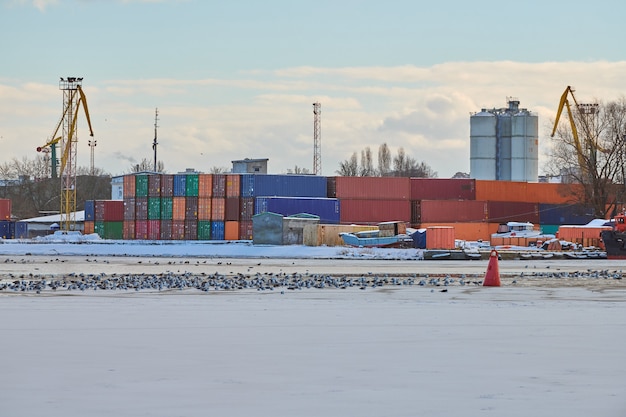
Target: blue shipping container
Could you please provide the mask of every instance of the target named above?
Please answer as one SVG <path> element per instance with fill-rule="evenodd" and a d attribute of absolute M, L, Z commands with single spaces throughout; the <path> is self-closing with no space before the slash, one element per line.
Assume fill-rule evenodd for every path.
<path fill-rule="evenodd" d="M 224 240 L 225 236 L 225 222 L 221 221 L 215 221 L 211 222 L 211 239 L 214 240 Z"/>
<path fill-rule="evenodd" d="M 16 239 L 27 238 L 28 238 L 28 223 L 26 222 L 16 222 L 15 225 L 15 232 L 14 236 Z"/>
<path fill-rule="evenodd" d="M 255 203 L 255 214 L 266 212 L 270 212 L 287 216 L 303 213 L 312 214 L 319 217 L 321 223 L 332 224 L 338 224 L 340 221 L 340 203 L 338 199 L 324 198 L 296 197 L 257 197 Z"/>
<path fill-rule="evenodd" d="M 593 209 L 579 205 L 564 205 L 539 203 L 539 216 L 540 224 L 553 225 L 583 225 L 588 223 L 595 218 L 593 214 Z"/>
<path fill-rule="evenodd" d="M 173 195 L 176 196 L 186 196 L 186 179 L 187 175 L 183 174 L 176 174 L 175 176 L 174 174 L 173 185 Z"/>
<path fill-rule="evenodd" d="M 241 197 L 254 197 L 254 188 L 255 174 L 241 174 L 240 177 L 240 189 Z"/>
<path fill-rule="evenodd" d="M 245 195 L 242 187 L 242 196 L 255 196 L 253 197 L 268 196 L 299 197 L 321 197 L 325 198 L 327 193 L 327 178 L 322 176 L 306 175 L 290 175 L 288 174 L 282 175 L 253 174 L 254 182 L 251 191 L 248 184 Z"/>
<path fill-rule="evenodd" d="M 15 226 L 15 222 L 7 221 L 0 221 L 0 238 L 5 239 L 13 239 L 14 237 Z"/>
<path fill-rule="evenodd" d="M 87 200 L 85 201 L 84 212 L 85 210 L 84 217 L 85 221 L 95 221 L 95 201 L 93 200 Z"/>

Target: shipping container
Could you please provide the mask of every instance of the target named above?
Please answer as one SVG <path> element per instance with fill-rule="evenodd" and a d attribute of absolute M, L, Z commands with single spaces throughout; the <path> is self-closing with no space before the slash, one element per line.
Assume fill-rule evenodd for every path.
<path fill-rule="evenodd" d="M 0 220 L 0 238 L 5 239 L 13 239 L 14 237 L 15 226 L 14 222 L 13 222 L 6 220 Z"/>
<path fill-rule="evenodd" d="M 174 195 L 174 175 L 170 174 L 161 174 L 161 197 L 173 197 Z"/>
<path fill-rule="evenodd" d="M 135 223 L 135 239 L 146 240 L 148 239 L 148 220 L 136 220 Z"/>
<path fill-rule="evenodd" d="M 595 246 L 596 247 L 601 247 L 600 233 L 605 230 L 612 230 L 611 226 L 588 227 L 584 226 L 563 225 L 558 228 L 558 239 L 579 244 L 585 247 Z"/>
<path fill-rule="evenodd" d="M 123 200 L 104 200 L 104 212 L 103 221 L 109 221 L 120 222 L 124 220 L 124 205 Z"/>
<path fill-rule="evenodd" d="M 197 221 L 198 219 L 198 197 L 194 197 L 188 196 L 185 201 L 185 220 L 192 220 Z"/>
<path fill-rule="evenodd" d="M 224 240 L 239 240 L 239 222 L 237 221 L 225 221 L 224 224 Z"/>
<path fill-rule="evenodd" d="M 83 225 L 83 234 L 85 235 L 94 234 L 95 232 L 95 227 L 93 219 L 88 221 L 86 220 Z"/>
<path fill-rule="evenodd" d="M 186 196 L 186 181 L 187 175 L 183 174 L 175 174 L 173 178 L 173 196 L 176 197 L 182 197 Z"/>
<path fill-rule="evenodd" d="M 218 221 L 224 221 L 225 217 L 225 206 L 226 198 L 219 198 L 213 197 L 211 203 L 211 220 Z"/>
<path fill-rule="evenodd" d="M 570 203 L 575 200 L 575 195 L 579 195 L 582 190 L 580 184 L 543 183 L 542 183 L 528 183 L 526 201 L 531 202 L 535 202 L 551 204 L 565 204 Z"/>
<path fill-rule="evenodd" d="M 172 240 L 172 220 L 170 219 L 162 219 L 161 221 L 160 232 L 160 236 L 161 240 Z"/>
<path fill-rule="evenodd" d="M 487 180 L 475 180 L 476 192 L 476 200 L 482 200 L 520 202 L 556 204 L 565 204 L 572 201 L 574 194 L 580 190 L 580 185 L 575 184 L 534 183 L 503 181 Z"/>
<path fill-rule="evenodd" d="M 252 217 L 255 213 L 254 209 L 254 205 L 255 197 L 242 197 L 239 204 L 240 206 L 240 221 L 252 221 Z"/>
<path fill-rule="evenodd" d="M 255 174 L 240 174 L 240 193 L 241 197 L 254 197 L 254 180 Z"/>
<path fill-rule="evenodd" d="M 335 198 L 337 197 L 336 188 L 336 178 L 338 177 L 328 177 L 327 180 L 327 198 Z"/>
<path fill-rule="evenodd" d="M 224 221 L 212 221 L 211 224 L 211 236 L 212 240 L 224 240 L 225 232 L 225 226 Z"/>
<path fill-rule="evenodd" d="M 475 179 L 463 179 L 415 178 L 410 178 L 411 193 L 410 200 L 476 200 Z"/>
<path fill-rule="evenodd" d="M 135 220 L 136 216 L 136 198 L 134 197 L 125 197 L 123 201 L 124 209 L 124 220 L 130 221 L 131 220 Z M 134 233 L 133 231 L 133 235 L 134 237 Z"/>
<path fill-rule="evenodd" d="M 255 214 L 253 217 L 253 244 L 257 245 L 259 244 L 282 245 L 283 230 L 283 216 L 279 214 L 268 212 L 264 212 L 259 214 Z"/>
<path fill-rule="evenodd" d="M 161 175 L 159 174 L 150 174 L 148 177 L 148 197 L 161 197 Z"/>
<path fill-rule="evenodd" d="M 212 197 L 217 198 L 224 198 L 226 191 L 226 174 L 213 174 L 213 180 Z"/>
<path fill-rule="evenodd" d="M 135 197 L 148 197 L 148 175 L 142 174 L 139 174 L 135 175 Z"/>
<path fill-rule="evenodd" d="M 160 210 L 160 219 L 163 220 L 172 220 L 173 216 L 173 197 L 161 197 Z"/>
<path fill-rule="evenodd" d="M 104 221 L 95 221 L 94 224 L 94 233 L 99 234 L 97 235 L 104 239 L 105 235 L 104 225 Z"/>
<path fill-rule="evenodd" d="M 186 212 L 186 197 L 182 197 L 178 196 L 179 197 L 173 197 L 172 200 L 173 201 L 172 206 L 173 209 L 172 220 L 181 221 L 185 220 Z"/>
<path fill-rule="evenodd" d="M 244 240 L 252 240 L 253 238 L 253 224 L 252 220 L 242 220 L 244 221 L 239 221 L 239 239 Z"/>
<path fill-rule="evenodd" d="M 358 199 L 349 199 L 345 200 L 340 200 L 341 207 L 340 214 L 340 222 L 344 224 L 367 224 L 378 223 L 388 221 L 401 221 L 409 223 L 411 219 L 411 204 L 409 200 L 380 200 Z"/>
<path fill-rule="evenodd" d="M 123 223 L 123 239 L 130 240 L 135 239 L 135 221 L 133 220 L 125 220 Z"/>
<path fill-rule="evenodd" d="M 435 223 L 425 223 L 414 225 L 414 228 L 419 229 L 426 229 L 430 227 L 439 226 L 453 227 L 454 231 L 455 239 L 470 241 L 476 241 L 480 240 L 485 242 L 489 242 L 492 234 L 496 232 L 499 224 L 482 222 L 472 222 L 450 223 L 439 222 Z"/>
<path fill-rule="evenodd" d="M 185 220 L 185 234 L 184 239 L 187 240 L 197 240 L 198 238 L 198 221 L 196 220 Z"/>
<path fill-rule="evenodd" d="M 290 174 L 280 175 L 256 174 L 252 176 L 254 180 L 253 191 L 253 196 L 257 197 L 264 196 L 304 197 L 320 197 L 325 198 L 327 193 L 326 186 L 326 177 L 311 175 L 294 175 Z"/>
<path fill-rule="evenodd" d="M 522 202 L 500 201 L 487 201 L 488 221 L 492 223 L 506 223 L 510 221 L 529 222 L 538 225 L 540 221 L 539 216 L 539 203 Z"/>
<path fill-rule="evenodd" d="M 27 238 L 29 237 L 28 232 L 28 223 L 26 222 L 16 222 L 15 225 L 15 231 L 14 238 L 19 239 Z"/>
<path fill-rule="evenodd" d="M 225 197 L 240 197 L 241 192 L 240 183 L 240 174 L 226 174 L 226 192 Z"/>
<path fill-rule="evenodd" d="M 341 200 L 346 199 L 394 200 L 409 200 L 411 193 L 411 183 L 410 178 L 406 177 L 335 177 L 336 187 L 336 198 Z"/>
<path fill-rule="evenodd" d="M 198 197 L 199 193 L 199 178 L 198 174 L 186 174 L 185 187 L 185 195 L 188 197 Z"/>
<path fill-rule="evenodd" d="M 240 211 L 240 197 L 225 197 L 225 210 L 224 219 L 227 221 L 239 221 Z"/>
<path fill-rule="evenodd" d="M 199 220 L 197 225 L 198 235 L 197 239 L 200 240 L 211 240 L 211 221 L 209 220 Z"/>
<path fill-rule="evenodd" d="M 213 189 L 213 174 L 198 174 L 198 197 L 212 197 Z"/>
<path fill-rule="evenodd" d="M 123 196 L 125 200 L 128 197 L 132 197 L 134 198 L 136 194 L 136 180 L 134 175 L 125 175 L 123 178 Z"/>
<path fill-rule="evenodd" d="M 486 221 L 489 216 L 488 205 L 486 201 L 466 200 L 422 200 L 419 204 L 419 214 L 417 219 L 411 219 L 411 223 L 436 223 L 441 222 L 445 223 L 464 222 L 477 222 Z"/>
<path fill-rule="evenodd" d="M 542 225 L 546 224 L 565 225 L 584 225 L 595 219 L 593 208 L 575 204 L 553 204 L 539 203 L 539 223 Z"/>
<path fill-rule="evenodd" d="M 159 220 L 161 217 L 161 203 L 162 199 L 159 197 L 148 197 L 148 215 L 147 219 L 150 220 Z"/>
<path fill-rule="evenodd" d="M 256 214 L 264 212 L 272 212 L 286 216 L 303 213 L 311 214 L 319 217 L 321 223 L 326 223 L 335 224 L 340 222 L 340 202 L 338 199 L 324 198 L 298 197 L 256 197 L 254 208 Z"/>
<path fill-rule="evenodd" d="M 160 240 L 161 236 L 161 221 L 158 219 L 150 219 L 152 220 L 148 220 L 147 229 L 147 235 L 149 240 Z"/>
<path fill-rule="evenodd" d="M 95 215 L 95 201 L 93 200 L 86 200 L 84 204 L 84 220 L 87 221 L 94 221 L 96 220 Z"/>
<path fill-rule="evenodd" d="M 282 245 L 303 245 L 304 236 L 304 228 L 308 225 L 319 225 L 319 218 L 308 217 L 283 217 L 282 232 L 283 232 L 282 241 Z"/>
<path fill-rule="evenodd" d="M 446 250 L 455 249 L 455 231 L 453 227 L 447 226 L 434 226 L 426 228 L 426 249 L 444 249 Z"/>
<path fill-rule="evenodd" d="M 198 205 L 197 210 L 198 216 L 198 220 L 206 221 L 207 220 L 211 220 L 211 197 L 198 197 Z"/>
<path fill-rule="evenodd" d="M 349 233 L 353 233 L 361 231 L 377 230 L 379 226 L 373 225 L 347 225 L 325 224 L 320 224 L 316 225 L 305 225 L 303 232 L 303 244 L 309 246 L 342 246 L 345 244 L 339 234 L 343 232 Z"/>
<path fill-rule="evenodd" d="M 171 239 L 174 240 L 184 240 L 185 238 L 185 221 L 183 220 L 173 220 L 172 222 L 171 235 Z"/>
<path fill-rule="evenodd" d="M 148 218 L 148 197 L 136 197 L 135 200 L 135 219 L 138 220 L 147 220 Z"/>
<path fill-rule="evenodd" d="M 103 200 L 95 200 L 94 203 L 94 220 L 97 221 L 105 221 L 105 201 Z"/>
<path fill-rule="evenodd" d="M 104 221 L 104 238 L 107 239 L 118 240 L 123 238 L 123 221 Z"/>

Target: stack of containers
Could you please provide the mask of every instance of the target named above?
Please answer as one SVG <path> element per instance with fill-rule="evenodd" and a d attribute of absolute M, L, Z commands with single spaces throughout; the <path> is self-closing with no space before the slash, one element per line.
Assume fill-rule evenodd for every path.
<path fill-rule="evenodd" d="M 255 175 L 251 174 L 242 174 L 240 177 L 240 224 L 240 239 L 247 240 L 253 240 L 253 223 L 252 219 L 255 212 L 254 180 Z"/>
<path fill-rule="evenodd" d="M 124 234 L 123 229 L 125 212 L 124 201 L 120 200 L 87 200 L 85 203 L 84 233 L 88 234 L 93 233 L 97 233 L 102 239 L 124 239 Z"/>
<path fill-rule="evenodd" d="M 241 232 L 240 227 L 240 207 L 241 189 L 240 180 L 241 176 L 238 174 L 227 174 L 225 181 L 225 205 L 224 218 L 225 222 L 224 231 L 224 236 L 225 240 L 236 240 L 240 239 Z"/>
<path fill-rule="evenodd" d="M 174 175 L 170 174 L 161 174 L 161 192 L 160 215 L 160 239 L 165 240 L 172 240 L 173 209 L 174 183 Z"/>
<path fill-rule="evenodd" d="M 198 203 L 199 181 L 199 174 L 195 173 L 188 174 L 185 174 L 185 217 L 184 240 L 198 240 L 198 231 L 197 227 L 198 223 Z"/>
<path fill-rule="evenodd" d="M 197 230 L 197 238 L 200 240 L 211 240 L 211 200 L 213 193 L 213 175 L 209 174 L 198 174 L 198 204 L 197 211 L 198 215 Z"/>
<path fill-rule="evenodd" d="M 327 188 L 332 192 L 334 190 L 335 194 L 327 197 L 339 199 L 341 207 L 340 220 L 342 224 L 373 224 L 388 221 L 401 221 L 409 224 L 411 220 L 411 210 L 410 195 L 411 187 L 409 178 L 401 177 L 332 177 L 327 180 L 334 183 Z"/>
<path fill-rule="evenodd" d="M 136 180 L 134 175 L 125 175 L 123 178 L 123 203 L 124 207 L 123 228 L 123 239 L 135 239 L 135 208 L 136 202 L 135 198 L 136 190 Z"/>
<path fill-rule="evenodd" d="M 225 240 L 225 216 L 226 194 L 226 174 L 213 174 L 211 209 L 211 240 Z"/>

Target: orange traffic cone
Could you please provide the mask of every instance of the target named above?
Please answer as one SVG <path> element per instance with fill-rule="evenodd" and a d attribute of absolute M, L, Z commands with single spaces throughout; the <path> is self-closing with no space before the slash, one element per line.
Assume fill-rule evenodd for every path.
<path fill-rule="evenodd" d="M 483 286 L 495 286 L 500 287 L 500 279 L 498 261 L 498 253 L 495 249 L 491 251 L 488 266 L 485 277 L 483 282 Z"/>

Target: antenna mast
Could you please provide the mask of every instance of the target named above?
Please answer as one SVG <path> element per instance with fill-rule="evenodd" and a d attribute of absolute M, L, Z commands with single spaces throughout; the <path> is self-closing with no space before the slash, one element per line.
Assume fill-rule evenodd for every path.
<path fill-rule="evenodd" d="M 158 145 L 157 138 L 157 132 L 158 124 L 157 126 L 158 120 L 158 108 L 156 108 L 155 111 L 154 133 L 154 138 L 153 142 L 152 147 L 154 151 L 154 172 L 157 172 L 157 143 Z"/>
<path fill-rule="evenodd" d="M 321 175 L 321 104 L 318 102 L 313 103 L 314 123 L 314 145 L 313 168 L 313 175 Z"/>

